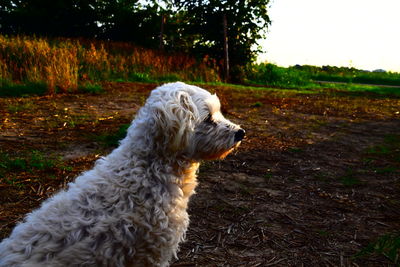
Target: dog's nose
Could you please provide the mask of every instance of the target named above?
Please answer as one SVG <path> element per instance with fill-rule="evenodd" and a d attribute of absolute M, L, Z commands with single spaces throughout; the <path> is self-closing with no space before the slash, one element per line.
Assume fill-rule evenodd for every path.
<path fill-rule="evenodd" d="M 236 142 L 238 142 L 242 140 L 245 136 L 245 130 L 241 129 L 240 129 L 235 133 L 234 140 Z"/>

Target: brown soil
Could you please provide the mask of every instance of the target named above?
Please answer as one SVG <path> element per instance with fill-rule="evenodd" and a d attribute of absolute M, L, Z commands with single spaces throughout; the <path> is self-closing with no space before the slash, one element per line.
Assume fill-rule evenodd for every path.
<path fill-rule="evenodd" d="M 372 255 L 365 257 L 352 257 L 359 251 L 381 235 L 398 231 L 400 224 L 400 155 L 398 143 L 388 142 L 400 138 L 400 99 L 381 98 L 373 95 L 353 96 L 331 91 L 317 94 L 303 94 L 292 92 L 235 89 L 227 87 L 205 86 L 220 97 L 226 116 L 246 129 L 248 135 L 239 149 L 223 161 L 204 162 L 200 169 L 198 189 L 190 204 L 191 222 L 186 242 L 181 245 L 178 259 L 172 266 L 384 266 L 392 263 L 382 255 Z M 18 221 L 28 212 L 39 205 L 41 201 L 58 190 L 84 170 L 89 169 L 98 157 L 111 151 L 97 137 L 116 132 L 121 124 L 129 123 L 156 84 L 122 83 L 105 83 L 106 93 L 98 95 L 71 94 L 46 97 L 0 98 L 0 153 L 9 157 L 20 157 L 35 150 L 58 159 L 66 168 L 56 165 L 43 170 L 35 169 L 0 173 L 0 239 L 6 237 Z M 378 153 L 371 148 L 390 147 Z"/>

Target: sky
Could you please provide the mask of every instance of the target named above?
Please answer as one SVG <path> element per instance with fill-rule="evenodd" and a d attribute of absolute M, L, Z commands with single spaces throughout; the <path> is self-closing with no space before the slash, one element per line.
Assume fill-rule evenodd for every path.
<path fill-rule="evenodd" d="M 359 69 L 372 70 L 381 69 L 400 72 L 400 0 L 272 0 L 269 15 L 272 22 L 269 28 L 266 39 L 259 42 L 265 52 L 259 56 L 259 61 L 265 61 L 282 66 L 302 65 L 306 64 L 320 66 L 324 65 L 354 67 Z"/>

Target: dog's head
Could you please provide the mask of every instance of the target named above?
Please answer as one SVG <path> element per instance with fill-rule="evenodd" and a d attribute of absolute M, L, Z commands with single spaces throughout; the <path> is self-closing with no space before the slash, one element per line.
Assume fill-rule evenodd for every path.
<path fill-rule="evenodd" d="M 218 97 L 201 88 L 179 82 L 164 85 L 153 90 L 145 105 L 147 109 L 152 115 L 153 142 L 155 146 L 153 149 L 161 150 L 165 156 L 178 154 L 194 160 L 223 158 L 239 145 L 245 135 L 245 131 L 235 124 L 224 118 L 220 110 L 220 103 Z"/>

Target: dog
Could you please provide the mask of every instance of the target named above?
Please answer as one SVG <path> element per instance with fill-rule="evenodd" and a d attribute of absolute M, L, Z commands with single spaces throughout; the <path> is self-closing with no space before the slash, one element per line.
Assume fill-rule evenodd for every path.
<path fill-rule="evenodd" d="M 69 184 L 67 190 L 59 192 L 44 202 L 41 207 L 26 216 L 24 220 L 15 227 L 10 236 L 0 243 L 0 267 L 38 267 L 93 266 L 169 266 L 171 259 L 176 256 L 179 243 L 184 240 L 189 221 L 187 210 L 189 198 L 194 194 L 197 183 L 196 176 L 200 162 L 204 160 L 222 159 L 238 146 L 245 136 L 245 131 L 239 126 L 224 118 L 220 111 L 220 103 L 218 97 L 201 88 L 180 82 L 162 85 L 152 91 L 144 106 L 139 110 L 127 131 L 127 135 L 109 155 L 96 161 L 94 168 L 81 174 L 74 182 Z"/>

